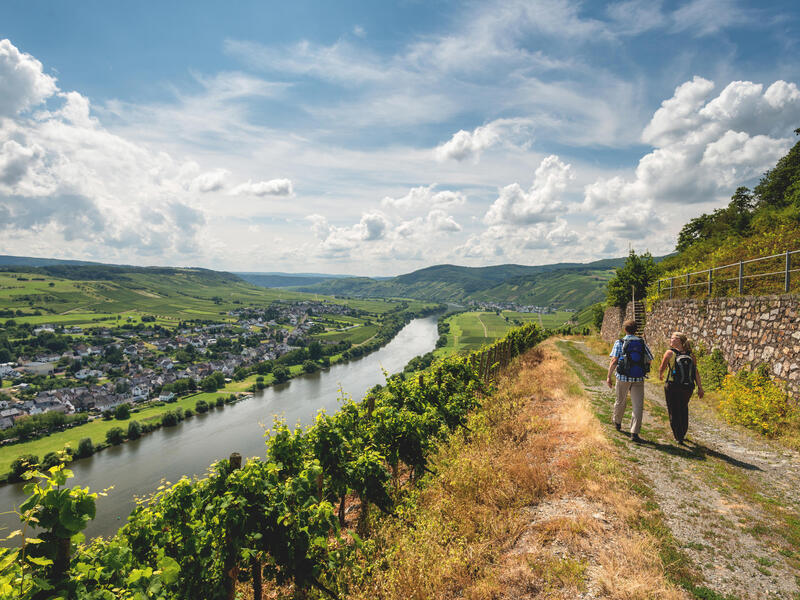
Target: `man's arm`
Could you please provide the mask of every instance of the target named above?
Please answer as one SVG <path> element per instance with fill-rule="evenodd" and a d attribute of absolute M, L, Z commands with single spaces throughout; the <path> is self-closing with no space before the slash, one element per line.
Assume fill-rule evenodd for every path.
<path fill-rule="evenodd" d="M 617 366 L 619 359 L 618 357 L 612 357 L 610 361 L 608 370 L 606 383 L 609 388 L 613 388 L 612 378 L 612 374 Z"/>

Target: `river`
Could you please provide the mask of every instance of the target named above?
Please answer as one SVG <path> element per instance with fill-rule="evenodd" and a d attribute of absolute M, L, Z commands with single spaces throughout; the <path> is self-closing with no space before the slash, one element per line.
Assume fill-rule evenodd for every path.
<path fill-rule="evenodd" d="M 161 428 L 137 440 L 106 449 L 90 458 L 77 461 L 69 465 L 76 476 L 67 482 L 97 491 L 113 486 L 108 495 L 97 499 L 97 515 L 84 532 L 88 538 L 100 535 L 109 536 L 125 523 L 125 519 L 135 506 L 135 498 L 150 495 L 163 480 L 175 482 L 183 476 L 202 476 L 212 462 L 228 457 L 234 450 L 244 457 L 265 456 L 264 433 L 278 415 L 291 424 L 310 424 L 319 409 L 336 412 L 342 392 L 359 401 L 372 386 L 385 381 L 384 370 L 391 374 L 400 371 L 411 358 L 432 350 L 438 337 L 436 315 L 414 320 L 404 327 L 390 343 L 368 356 L 331 367 L 327 370 L 295 378 L 284 384 L 266 388 L 250 399 L 193 417 L 174 427 Z M 25 497 L 21 484 L 0 486 L 0 506 L 4 512 L 18 507 Z M 17 515 L 2 514 L 0 524 L 6 533 L 20 527 Z"/>

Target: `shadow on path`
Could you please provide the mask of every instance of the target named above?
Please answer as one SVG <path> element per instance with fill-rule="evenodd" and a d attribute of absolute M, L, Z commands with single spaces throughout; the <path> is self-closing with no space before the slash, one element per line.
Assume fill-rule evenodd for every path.
<path fill-rule="evenodd" d="M 738 468 L 750 471 L 762 471 L 762 469 L 756 465 L 743 461 L 688 439 L 685 441 L 685 445 L 681 446 L 669 443 L 664 443 L 642 438 L 638 445 L 652 448 L 670 455 L 693 460 L 706 461 L 709 457 L 718 459 Z"/>

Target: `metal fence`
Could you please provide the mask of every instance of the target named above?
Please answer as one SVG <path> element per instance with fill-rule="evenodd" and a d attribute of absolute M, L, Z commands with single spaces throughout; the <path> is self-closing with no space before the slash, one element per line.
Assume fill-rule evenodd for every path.
<path fill-rule="evenodd" d="M 800 278 L 791 275 L 800 271 L 800 267 L 792 268 L 793 262 L 798 263 L 797 259 L 793 260 L 794 255 L 800 254 L 800 249 L 768 256 L 751 259 L 667 278 L 659 279 L 657 283 L 657 298 L 701 297 L 720 297 L 736 295 L 751 295 L 800 291 Z"/>

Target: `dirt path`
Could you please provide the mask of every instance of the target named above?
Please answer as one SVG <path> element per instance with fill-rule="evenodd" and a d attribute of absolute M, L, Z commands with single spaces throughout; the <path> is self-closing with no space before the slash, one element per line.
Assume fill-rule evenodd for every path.
<path fill-rule="evenodd" d="M 484 331 L 484 338 L 488 338 L 488 331 L 486 326 L 484 322 L 482 321 L 480 313 L 478 315 L 478 319 L 482 326 Z"/>
<path fill-rule="evenodd" d="M 633 443 L 625 432 L 629 425 L 629 410 L 624 420 L 622 434 L 614 431 L 611 421 L 614 393 L 604 385 L 609 358 L 592 353 L 582 342 L 564 340 L 558 343 L 559 348 L 578 373 L 608 434 L 646 479 L 676 541 L 690 557 L 715 595 L 696 595 L 714 600 L 743 599 L 800 600 L 800 457 L 797 453 L 773 444 L 746 431 L 729 426 L 718 418 L 710 407 L 693 397 L 690 407 L 689 430 L 685 446 L 679 446 L 672 438 L 661 385 L 647 383 L 641 445 Z"/>

